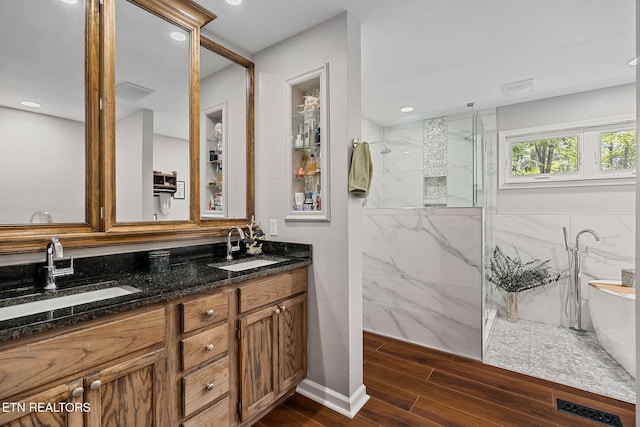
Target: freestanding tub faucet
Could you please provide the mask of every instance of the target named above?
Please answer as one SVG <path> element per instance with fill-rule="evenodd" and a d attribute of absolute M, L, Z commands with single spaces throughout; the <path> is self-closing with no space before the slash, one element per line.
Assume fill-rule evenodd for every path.
<path fill-rule="evenodd" d="M 569 243 L 567 228 L 563 226 L 564 242 L 568 257 L 569 280 L 565 303 L 565 313 L 569 320 L 569 325 L 570 329 L 580 332 L 584 332 L 581 326 L 581 257 L 587 253 L 586 248 L 580 249 L 580 239 L 583 234 L 591 234 L 597 242 L 601 241 L 599 236 L 593 229 L 584 229 L 577 233 L 575 241 L 575 246 Z"/>
<path fill-rule="evenodd" d="M 55 266 L 54 261 L 57 258 L 63 258 L 63 248 L 61 242 L 57 237 L 53 237 L 46 247 L 46 264 L 43 268 L 45 271 L 45 290 L 56 290 L 57 286 L 56 285 L 55 278 L 74 274 L 73 257 L 70 257 L 70 267 L 60 269 Z"/>

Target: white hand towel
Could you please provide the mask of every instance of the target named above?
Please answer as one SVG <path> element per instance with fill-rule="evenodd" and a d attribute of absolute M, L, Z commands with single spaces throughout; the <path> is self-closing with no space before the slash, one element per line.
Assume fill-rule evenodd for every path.
<path fill-rule="evenodd" d="M 159 194 L 160 212 L 163 214 L 169 214 L 171 211 L 171 193 L 167 192 L 161 192 Z"/>

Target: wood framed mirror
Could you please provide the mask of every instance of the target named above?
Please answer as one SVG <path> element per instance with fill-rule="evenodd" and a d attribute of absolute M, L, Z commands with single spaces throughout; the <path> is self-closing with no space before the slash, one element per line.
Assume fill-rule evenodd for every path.
<path fill-rule="evenodd" d="M 75 6 L 81 9 L 82 18 L 78 19 L 76 10 L 74 36 L 83 50 L 75 60 L 83 70 L 74 69 L 75 81 L 83 81 L 82 95 L 74 110 L 80 129 L 84 120 L 84 163 L 61 167 L 63 173 L 79 173 L 74 183 L 82 176 L 83 195 L 74 197 L 74 204 L 83 199 L 84 211 L 67 221 L 58 222 L 50 207 L 30 205 L 27 213 L 17 213 L 21 221 L 0 218 L 0 254 L 39 251 L 54 234 L 65 242 L 65 247 L 84 247 L 210 237 L 224 234 L 231 225 L 244 226 L 254 213 L 254 69 L 251 61 L 210 40 L 200 37 L 200 28 L 216 16 L 191 0 L 104 0 L 101 6 L 98 0 L 79 0 Z M 228 150 L 224 166 L 228 181 L 244 182 L 244 188 L 229 187 L 225 198 L 227 208 L 222 215 L 202 215 L 212 197 L 200 197 L 206 189 L 201 182 L 202 159 L 209 155 L 201 143 L 200 64 L 201 49 L 229 61 L 229 68 L 244 69 L 245 98 L 243 103 L 227 100 L 225 109 L 228 127 L 227 144 L 235 144 L 236 152 Z M 133 106 L 130 100 L 119 101 L 118 90 L 136 92 L 139 87 L 155 90 L 146 101 L 157 95 L 172 98 L 181 110 L 162 109 L 150 104 Z M 117 133 L 126 127 L 150 130 L 146 138 L 153 142 L 149 145 L 140 144 L 135 149 L 140 161 L 136 164 L 126 147 L 119 153 Z M 182 42 L 183 49 L 166 55 L 181 66 L 179 80 L 167 71 L 167 58 L 163 58 L 166 74 L 155 72 L 159 65 L 148 57 L 159 51 L 169 53 L 168 43 Z M 28 10 L 16 11 L 14 18 L 4 15 L 20 25 L 28 22 L 37 27 L 40 17 L 47 19 L 52 14 L 36 9 L 41 6 L 38 0 L 21 2 Z M 65 186 L 54 182 L 55 168 L 40 167 L 34 179 L 55 196 L 64 191 Z M 154 177 L 162 180 L 172 191 L 170 214 L 162 214 L 159 195 L 153 195 Z M 148 59 L 146 72 L 127 74 L 127 58 L 118 56 L 119 50 Z M 166 88 L 159 77 L 179 82 L 182 91 L 180 99 L 150 87 Z M 244 113 L 245 129 L 241 130 L 232 114 L 239 107 Z M 117 32 L 126 33 L 119 24 L 135 29 L 135 36 L 116 39 Z M 129 194 L 121 202 L 118 190 L 131 191 L 134 186 L 140 197 Z M 27 55 L 38 55 L 34 46 L 21 46 Z M 125 210 L 133 206 L 131 200 L 142 207 L 132 215 Z M 152 194 L 143 202 L 141 189 L 146 186 Z M 178 128 L 170 123 L 174 116 L 183 116 Z M 155 33 L 156 38 L 166 37 L 156 43 L 150 42 L 154 29 L 165 33 Z M 64 77 L 49 76 L 63 87 Z M 131 9 L 141 20 L 127 21 L 130 17 Z M 120 161 L 126 170 L 120 177 L 117 168 Z M 10 101 L 0 94 L 0 108 Z M 16 59 L 19 68 L 29 66 L 24 60 Z M 174 149 L 175 144 L 182 146 L 179 157 Z M 123 81 L 135 84 L 118 89 Z M 38 224 L 27 222 L 32 214 Z M 138 80 L 139 76 L 148 78 L 152 73 L 151 80 Z M 26 83 L 18 86 L 33 87 L 37 85 Z M 129 117 L 129 123 L 117 121 Z M 125 15 L 118 19 L 120 9 Z M 172 162 L 182 157 L 180 164 Z M 48 214 L 54 222 L 48 223 Z"/>

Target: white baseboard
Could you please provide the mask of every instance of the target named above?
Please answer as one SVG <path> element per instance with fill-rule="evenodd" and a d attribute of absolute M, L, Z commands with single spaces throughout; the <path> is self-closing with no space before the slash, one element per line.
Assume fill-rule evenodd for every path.
<path fill-rule="evenodd" d="M 296 391 L 302 395 L 347 417 L 353 418 L 365 404 L 369 399 L 369 395 L 366 394 L 366 386 L 362 385 L 349 397 L 343 395 L 307 379 L 298 385 Z"/>

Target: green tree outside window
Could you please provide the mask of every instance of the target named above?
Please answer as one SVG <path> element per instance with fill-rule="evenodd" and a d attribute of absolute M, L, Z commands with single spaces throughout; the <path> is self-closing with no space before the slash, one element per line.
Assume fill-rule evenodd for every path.
<path fill-rule="evenodd" d="M 513 143 L 511 147 L 512 155 L 512 176 L 520 176 L 546 174 L 562 174 L 576 172 L 578 169 L 578 136 L 569 136 L 567 137 L 528 141 Z"/>
<path fill-rule="evenodd" d="M 623 130 L 625 131 L 606 132 L 600 133 L 600 167 L 601 171 L 605 171 L 631 169 L 635 169 L 636 153 L 636 130 Z"/>

